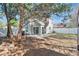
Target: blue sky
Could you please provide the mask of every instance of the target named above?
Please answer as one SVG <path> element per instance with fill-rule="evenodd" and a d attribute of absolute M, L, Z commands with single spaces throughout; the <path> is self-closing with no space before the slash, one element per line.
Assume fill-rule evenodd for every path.
<path fill-rule="evenodd" d="M 62 23 L 61 19 L 62 21 L 63 18 L 62 17 L 58 17 L 54 15 L 51 17 L 53 21 L 53 23 Z M 6 17 L 5 16 L 1 17 L 3 16 L 0 16 L 0 21 L 4 23 L 5 25 L 7 22 Z M 78 5 L 79 7 L 79 4 L 77 3 L 72 3 L 74 4 L 70 4 L 73 9 L 75 9 L 71 12 L 72 14 Z"/>
<path fill-rule="evenodd" d="M 53 18 L 53 23 L 57 24 L 58 23 L 62 23 L 61 19 L 62 21 L 63 18 L 62 17 L 58 17 L 54 15 L 53 14 L 52 20 Z M 72 3 L 74 4 L 70 4 L 71 8 L 73 8 L 73 10 L 69 13 L 74 13 L 75 10 L 79 5 L 78 3 Z"/>

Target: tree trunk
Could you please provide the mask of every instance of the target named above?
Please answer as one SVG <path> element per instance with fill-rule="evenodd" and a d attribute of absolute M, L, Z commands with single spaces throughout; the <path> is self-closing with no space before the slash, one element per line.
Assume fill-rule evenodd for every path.
<path fill-rule="evenodd" d="M 11 18 L 9 16 L 9 12 L 8 14 L 6 3 L 4 3 L 3 6 L 4 6 L 4 10 L 7 20 L 7 37 L 9 38 L 13 38 L 13 35 L 11 27 L 10 20 Z"/>
<path fill-rule="evenodd" d="M 79 38 L 78 33 L 79 35 L 79 30 L 77 29 L 77 51 L 78 50 L 77 54 L 79 57 Z M 77 18 L 77 24 L 78 22 L 79 20 L 79 7 L 78 9 Z M 78 29 L 79 28 L 78 25 L 78 23 L 77 25 L 77 27 Z"/>
<path fill-rule="evenodd" d="M 17 40 L 21 40 L 22 38 L 22 31 L 24 23 L 24 18 L 25 14 L 24 10 L 25 12 L 24 8 L 24 4 L 17 4 L 19 5 L 18 9 L 19 8 L 20 19 L 19 24 L 19 28 L 18 33 L 16 38 Z"/>

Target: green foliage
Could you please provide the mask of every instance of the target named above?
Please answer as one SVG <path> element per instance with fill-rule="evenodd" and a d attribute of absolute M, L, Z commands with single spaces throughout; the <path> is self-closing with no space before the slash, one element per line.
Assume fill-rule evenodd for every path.
<path fill-rule="evenodd" d="M 49 15 L 50 16 L 52 14 L 59 16 L 61 16 L 65 17 L 61 14 L 64 12 L 70 13 L 68 12 L 72 10 L 71 9 L 69 5 L 70 4 L 58 3 L 54 3 L 48 4 L 50 3 L 44 3 L 46 4 L 41 3 L 35 4 L 36 3 L 32 4 L 26 4 L 27 9 L 26 7 L 26 9 L 31 11 L 27 14 L 31 14 L 28 16 L 32 17 L 30 16 L 39 18 L 46 17 Z M 69 16 L 68 14 L 67 16 Z M 30 6 L 29 7 L 29 5 L 30 5 Z"/>
<path fill-rule="evenodd" d="M 9 16 L 11 17 L 15 17 L 16 15 L 17 13 L 18 15 L 18 7 L 17 9 L 18 5 L 19 4 L 16 4 L 12 3 L 14 4 L 10 3 L 8 5 L 7 3 L 7 8 Z"/>
<path fill-rule="evenodd" d="M 35 17 L 40 18 L 45 17 L 51 14 L 53 14 L 58 16 L 62 15 L 60 14 L 64 12 L 69 12 L 71 9 L 69 5 L 70 4 L 58 3 L 50 3 L 52 4 L 47 3 L 43 4 L 44 3 L 37 3 L 39 4 L 35 3 L 25 3 L 24 6 L 25 4 L 24 8 L 26 12 L 25 11 L 26 16 L 24 17 L 25 19 L 31 17 Z M 19 4 L 15 4 L 14 2 L 14 4 L 10 3 L 8 5 L 7 3 L 8 11 L 9 15 L 14 18 L 16 14 L 19 14 L 19 11 L 17 7 L 19 6 Z"/>
<path fill-rule="evenodd" d="M 25 9 L 28 11 L 31 11 L 32 7 L 33 9 L 33 4 L 31 3 L 26 3 L 28 4 L 23 4 L 25 5 Z"/>
<path fill-rule="evenodd" d="M 70 4 L 58 3 L 50 3 L 52 4 L 47 3 L 43 4 L 44 3 L 37 3 L 39 4 L 33 3 L 25 3 L 24 6 L 24 10 L 26 11 L 25 14 L 26 14 L 23 18 L 27 19 L 31 17 L 35 17 L 33 18 L 37 17 L 35 18 L 41 18 L 49 16 L 50 18 L 51 14 L 53 14 L 59 16 L 61 16 L 61 13 L 66 12 L 68 12 L 68 14 L 71 9 L 69 5 Z M 14 4 L 11 3 L 7 4 L 8 13 L 9 15 L 8 14 L 9 18 L 13 18 L 11 19 L 15 18 L 16 15 L 20 13 L 19 12 L 18 8 L 19 4 L 13 3 Z M 15 20 L 11 20 L 11 22 L 14 26 L 15 23 L 17 26 L 17 22 Z"/>
<path fill-rule="evenodd" d="M 18 25 L 18 21 L 15 20 L 17 19 L 11 19 L 10 21 L 11 25 L 17 27 Z"/>

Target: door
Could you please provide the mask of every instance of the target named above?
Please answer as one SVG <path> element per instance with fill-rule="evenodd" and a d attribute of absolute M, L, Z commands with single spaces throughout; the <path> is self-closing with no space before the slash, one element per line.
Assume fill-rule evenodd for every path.
<path fill-rule="evenodd" d="M 33 27 L 33 31 L 35 35 L 39 34 L 39 27 Z"/>
<path fill-rule="evenodd" d="M 45 34 L 46 32 L 45 28 L 43 26 L 42 28 L 42 34 Z"/>

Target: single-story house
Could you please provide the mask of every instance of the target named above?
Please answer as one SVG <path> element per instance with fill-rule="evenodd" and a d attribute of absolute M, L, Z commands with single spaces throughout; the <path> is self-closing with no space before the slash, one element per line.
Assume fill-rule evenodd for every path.
<path fill-rule="evenodd" d="M 57 24 L 54 24 L 54 28 L 64 28 L 65 26 L 65 24 L 61 23 Z"/>
<path fill-rule="evenodd" d="M 53 24 L 52 19 L 48 18 L 46 23 L 42 21 L 40 21 L 37 19 L 29 19 L 26 21 L 25 22 L 25 27 L 24 25 L 25 31 L 25 32 L 31 35 L 39 35 L 43 34 L 52 33 L 53 31 Z"/>

